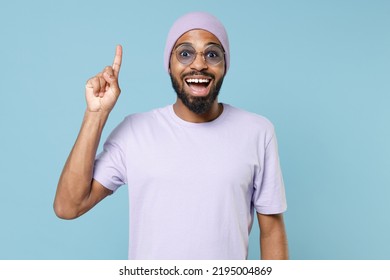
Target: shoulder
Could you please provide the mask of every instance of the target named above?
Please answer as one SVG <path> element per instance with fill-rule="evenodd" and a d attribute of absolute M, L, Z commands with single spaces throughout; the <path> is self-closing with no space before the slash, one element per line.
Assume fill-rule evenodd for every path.
<path fill-rule="evenodd" d="M 124 119 L 120 125 L 126 126 L 133 125 L 140 125 L 138 126 L 146 125 L 150 125 L 154 123 L 167 116 L 169 110 L 168 106 L 164 107 L 155 109 L 145 112 L 135 113 L 127 115 Z"/>
<path fill-rule="evenodd" d="M 267 118 L 259 114 L 251 112 L 232 106 L 228 104 L 224 104 L 225 108 L 227 109 L 229 122 L 235 123 L 237 125 L 242 126 L 248 129 L 253 130 L 269 131 L 269 132 L 273 133 L 274 129 L 273 123 Z"/>
<path fill-rule="evenodd" d="M 160 108 L 145 112 L 135 113 L 130 114 L 125 117 L 113 130 L 110 135 L 111 138 L 115 137 L 120 138 L 125 138 L 131 134 L 142 131 L 147 130 L 154 126 L 158 126 L 164 116 L 167 115 L 168 107 L 163 107 L 165 108 Z"/>

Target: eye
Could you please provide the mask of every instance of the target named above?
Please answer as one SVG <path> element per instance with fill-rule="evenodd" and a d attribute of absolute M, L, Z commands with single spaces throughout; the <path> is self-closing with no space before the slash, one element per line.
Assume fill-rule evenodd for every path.
<path fill-rule="evenodd" d="M 205 53 L 205 58 L 210 60 L 216 62 L 222 59 L 223 59 L 224 53 L 223 55 L 223 50 L 218 47 L 214 45 L 207 48 L 206 49 L 204 53 Z"/>
<path fill-rule="evenodd" d="M 207 48 L 204 53 L 205 54 L 205 58 L 208 64 L 212 65 L 216 65 L 219 63 L 224 59 L 224 55 L 223 50 L 216 46 L 212 46 L 208 48 Z"/>
<path fill-rule="evenodd" d="M 190 46 L 186 45 L 182 45 L 177 49 L 177 53 L 178 57 L 182 58 L 183 59 L 188 59 L 193 57 L 195 53 L 195 50 Z"/>
<path fill-rule="evenodd" d="M 189 50 L 181 50 L 179 53 L 180 56 L 186 58 L 190 57 L 192 56 L 192 52 Z"/>
<path fill-rule="evenodd" d="M 221 55 L 215 51 L 211 50 L 206 53 L 206 57 L 211 58 L 217 58 Z"/>

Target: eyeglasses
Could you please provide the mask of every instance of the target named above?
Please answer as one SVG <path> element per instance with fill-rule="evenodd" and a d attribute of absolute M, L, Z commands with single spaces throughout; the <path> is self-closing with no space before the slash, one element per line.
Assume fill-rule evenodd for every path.
<path fill-rule="evenodd" d="M 184 65 L 188 65 L 192 63 L 196 58 L 198 54 L 202 54 L 204 61 L 209 65 L 215 66 L 224 60 L 224 52 L 222 48 L 218 45 L 214 44 L 210 45 L 204 49 L 205 50 L 201 52 L 197 52 L 191 45 L 187 44 L 181 44 L 173 51 L 176 55 L 177 60 Z"/>

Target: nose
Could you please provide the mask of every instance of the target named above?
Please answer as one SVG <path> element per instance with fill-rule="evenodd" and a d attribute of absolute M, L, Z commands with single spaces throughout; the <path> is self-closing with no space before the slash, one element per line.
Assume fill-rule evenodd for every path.
<path fill-rule="evenodd" d="M 203 52 L 197 52 L 194 60 L 190 65 L 191 68 L 198 71 L 203 70 L 208 68 L 208 66 L 204 57 L 204 56 Z"/>

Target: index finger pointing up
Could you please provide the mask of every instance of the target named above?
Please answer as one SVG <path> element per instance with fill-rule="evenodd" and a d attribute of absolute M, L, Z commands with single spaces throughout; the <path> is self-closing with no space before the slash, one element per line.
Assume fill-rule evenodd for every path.
<path fill-rule="evenodd" d="M 114 71 L 115 76 L 118 76 L 121 66 L 122 60 L 122 47 L 121 45 L 117 45 L 116 50 L 116 52 L 112 67 Z"/>

